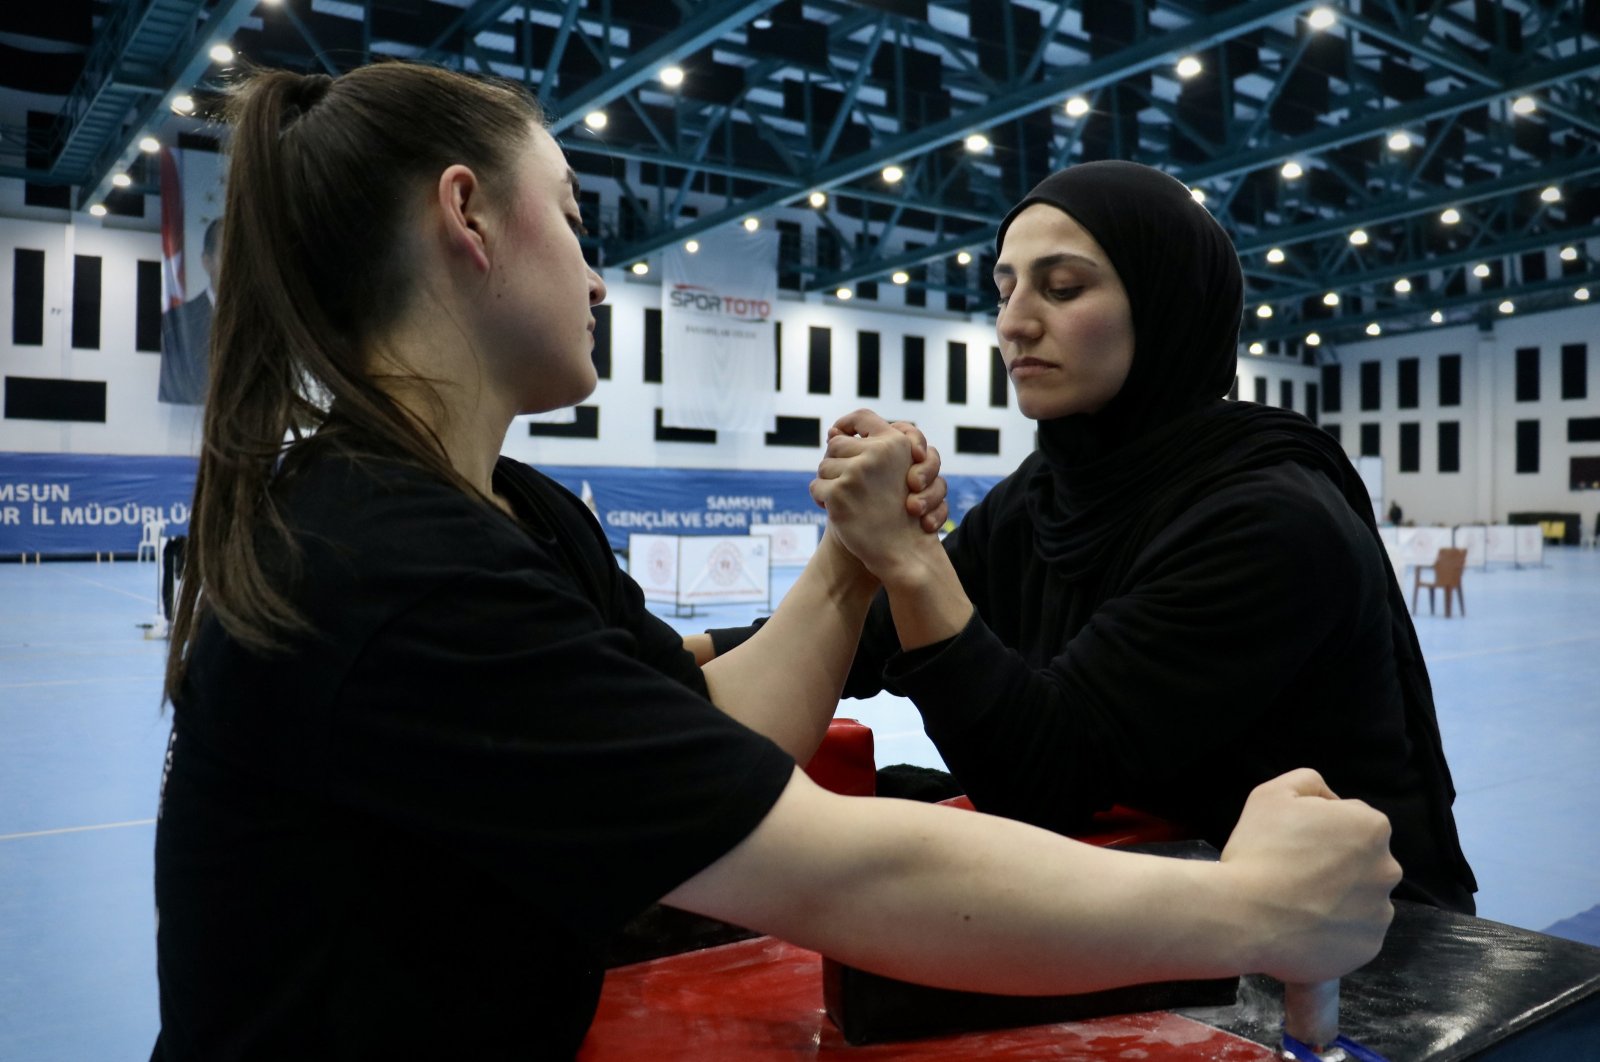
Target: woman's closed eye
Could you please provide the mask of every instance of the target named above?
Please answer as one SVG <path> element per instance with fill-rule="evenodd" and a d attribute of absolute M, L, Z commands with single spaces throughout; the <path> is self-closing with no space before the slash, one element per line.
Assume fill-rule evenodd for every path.
<path fill-rule="evenodd" d="M 1085 286 L 1081 285 L 1075 286 L 1057 287 L 1049 289 L 1048 293 L 1051 298 L 1060 301 L 1067 301 L 1077 297 L 1083 291 Z"/>

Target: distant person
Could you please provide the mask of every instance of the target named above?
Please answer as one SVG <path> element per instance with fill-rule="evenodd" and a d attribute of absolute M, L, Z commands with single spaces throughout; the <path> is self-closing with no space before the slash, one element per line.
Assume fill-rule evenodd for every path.
<path fill-rule="evenodd" d="M 200 263 L 208 281 L 200 294 L 164 314 L 162 320 L 162 352 L 158 399 L 163 403 L 197 405 L 204 403 L 208 384 L 209 349 L 213 314 L 220 272 L 219 243 L 222 222 L 220 218 L 211 222 L 204 231 Z"/>
<path fill-rule="evenodd" d="M 1387 513 L 1387 522 L 1392 525 L 1399 526 L 1403 524 L 1403 511 L 1397 500 L 1392 500 Z"/>

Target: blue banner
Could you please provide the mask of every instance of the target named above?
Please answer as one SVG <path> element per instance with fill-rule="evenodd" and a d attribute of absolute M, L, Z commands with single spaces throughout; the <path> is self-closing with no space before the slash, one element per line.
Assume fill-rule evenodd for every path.
<path fill-rule="evenodd" d="M 165 520 L 167 536 L 187 533 L 197 463 L 194 458 L 61 454 L 0 453 L 0 555 L 33 554 L 53 555 L 135 551 L 146 521 Z M 540 470 L 590 502 L 614 549 L 625 550 L 629 533 L 745 534 L 751 524 L 825 523 L 825 514 L 809 498 L 810 472 L 717 470 L 591 466 L 551 466 Z M 951 518 L 957 522 L 1000 480 L 999 476 L 948 476 Z"/>
<path fill-rule="evenodd" d="M 0 555 L 32 554 L 53 555 L 105 552 L 132 553 L 137 549 L 146 522 L 166 521 L 166 536 L 187 534 L 197 463 L 196 458 L 72 454 L 0 453 Z"/>

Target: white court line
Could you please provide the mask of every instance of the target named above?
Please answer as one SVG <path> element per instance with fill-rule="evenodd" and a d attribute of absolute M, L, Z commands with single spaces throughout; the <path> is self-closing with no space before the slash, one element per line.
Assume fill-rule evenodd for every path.
<path fill-rule="evenodd" d="M 155 825 L 156 819 L 145 819 L 103 824 L 60 828 L 47 830 L 0 835 L 0 842 L 37 837 L 138 826 Z"/>
<path fill-rule="evenodd" d="M 106 682 L 161 681 L 161 675 L 131 675 L 129 676 L 113 676 L 68 680 L 46 680 L 16 683 L 0 683 L 0 689 L 14 689 L 57 686 L 68 686 Z"/>
<path fill-rule="evenodd" d="M 1456 653 L 1424 654 L 1426 662 L 1431 663 L 1438 661 L 1452 660 L 1520 652 L 1551 647 L 1596 641 L 1600 641 L 1600 634 L 1591 634 L 1552 640 L 1543 642 L 1465 651 Z"/>
<path fill-rule="evenodd" d="M 137 594 L 118 587 L 113 586 L 70 573 L 61 573 L 68 577 L 94 586 L 131 597 L 147 604 L 153 604 L 152 596 L 147 594 Z"/>

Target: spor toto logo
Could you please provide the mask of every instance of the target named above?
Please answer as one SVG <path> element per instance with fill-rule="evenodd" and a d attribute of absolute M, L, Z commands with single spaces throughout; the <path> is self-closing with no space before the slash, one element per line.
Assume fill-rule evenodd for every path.
<path fill-rule="evenodd" d="M 770 317 L 772 310 L 769 300 L 748 298 L 742 296 L 719 293 L 701 285 L 677 284 L 669 295 L 673 308 L 690 309 L 709 314 L 718 314 L 746 321 L 763 321 Z"/>
<path fill-rule="evenodd" d="M 742 566 L 740 555 L 737 548 L 727 543 L 723 543 L 714 548 L 708 560 L 707 565 L 712 581 L 718 585 L 725 587 L 730 586 L 738 579 Z"/>

